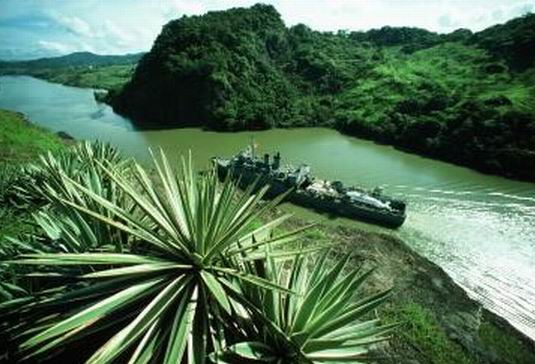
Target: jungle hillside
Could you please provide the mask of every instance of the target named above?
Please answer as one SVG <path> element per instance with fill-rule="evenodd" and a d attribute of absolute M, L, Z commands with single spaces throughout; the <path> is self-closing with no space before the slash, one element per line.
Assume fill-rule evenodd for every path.
<path fill-rule="evenodd" d="M 115 110 L 132 118 L 141 126 L 151 128 L 197 126 L 226 131 L 265 129 L 275 127 L 321 126 L 335 128 L 345 133 L 393 145 L 399 148 L 493 173 L 528 180 L 535 180 L 535 17 L 530 14 L 476 33 L 462 28 L 446 35 L 421 29 L 385 27 L 364 32 L 318 32 L 302 24 L 287 28 L 274 6 L 256 5 L 250 8 L 238 8 L 195 16 L 184 16 L 165 25 L 150 51 L 142 56 L 130 81 L 112 88 L 107 98 Z"/>

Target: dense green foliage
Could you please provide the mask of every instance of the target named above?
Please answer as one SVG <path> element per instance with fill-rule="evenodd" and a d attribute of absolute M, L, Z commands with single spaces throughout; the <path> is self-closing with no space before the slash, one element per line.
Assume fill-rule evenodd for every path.
<path fill-rule="evenodd" d="M 34 223 L 31 215 L 33 211 L 20 196 L 17 186 L 21 184 L 21 172 L 25 170 L 25 164 L 38 159 L 39 155 L 48 151 L 56 153 L 65 150 L 65 145 L 60 138 L 50 132 L 31 124 L 22 114 L 4 110 L 0 110 L 0 256 L 5 248 L 1 243 L 7 236 L 16 237 L 31 233 L 34 229 Z M 0 263 L 0 302 L 26 294 L 25 290 L 13 284 L 10 274 L 6 274 L 4 268 Z"/>
<path fill-rule="evenodd" d="M 510 67 L 517 70 L 524 70 L 535 65 L 535 60 L 533 56 L 535 53 L 535 34 L 534 19 L 535 15 L 531 14 L 520 18 L 514 19 L 503 25 L 498 25 L 494 26 L 475 34 L 469 41 L 474 43 L 488 50 L 492 53 L 506 60 Z"/>
<path fill-rule="evenodd" d="M 190 162 L 182 161 L 182 168 L 173 168 L 163 152 L 154 158 L 154 174 L 132 160 L 124 160 L 112 146 L 85 142 L 57 155 L 50 153 L 41 157 L 39 161 L 19 171 L 19 177 L 7 192 L 23 196 L 34 208 L 35 231 L 15 239 L 1 237 L 0 246 L 0 334 L 3 344 L 1 356 L 9 361 L 113 363 L 209 363 L 228 363 L 220 357 L 233 353 L 259 363 L 309 363 L 359 359 L 366 355 L 372 342 L 383 341 L 393 326 L 383 326 L 379 320 L 369 320 L 369 313 L 387 299 L 388 291 L 358 299 L 356 289 L 370 273 L 356 271 L 342 272 L 348 258 L 331 267 L 325 263 L 326 252 L 318 258 L 310 255 L 323 247 L 295 250 L 286 248 L 307 228 L 275 235 L 274 230 L 290 217 L 286 215 L 261 223 L 262 217 L 285 196 L 261 204 L 267 186 L 253 195 L 253 185 L 242 194 L 230 179 L 221 183 L 214 169 L 197 175 Z M 305 332 L 281 330 L 282 322 L 268 310 L 267 299 L 281 311 L 287 303 L 293 308 L 287 312 Z M 310 272 L 303 263 L 303 254 L 319 267 Z M 270 356 L 255 359 L 257 345 L 270 352 Z M 286 269 L 286 260 L 293 260 L 296 267 L 287 275 L 278 275 Z M 329 314 L 335 307 L 342 316 L 336 317 Z M 310 290 L 305 299 L 300 295 Z"/>
<path fill-rule="evenodd" d="M 47 58 L 25 61 L 14 61 L 6 62 L 0 61 L 0 75 L 16 75 L 23 74 L 45 79 L 50 81 L 73 86 L 95 88 L 108 90 L 121 88 L 130 78 L 136 63 L 137 63 L 143 54 L 131 54 L 118 56 L 112 55 L 98 55 L 87 52 L 79 52 L 64 56 L 51 58 Z"/>
<path fill-rule="evenodd" d="M 530 179 L 535 178 L 535 73 L 533 62 L 535 15 L 528 15 L 474 34 L 463 28 L 445 36 L 415 28 L 385 28 L 363 32 L 321 33 L 302 25 L 286 28 L 276 10 L 272 6 L 256 5 L 251 8 L 208 13 L 202 16 L 183 17 L 168 23 L 157 38 L 151 51 L 142 58 L 131 80 L 121 92 L 112 92 L 109 99 L 115 108 L 149 127 L 199 125 L 221 130 L 259 129 L 272 127 L 323 126 L 335 127 L 347 133 L 393 144 L 407 149 L 490 172 Z"/>
<path fill-rule="evenodd" d="M 277 13 L 270 7 L 256 6 L 254 11 L 238 9 L 225 13 L 212 13 L 199 17 L 186 17 L 166 25 L 157 39 L 151 52 L 143 57 L 130 84 L 126 86 L 123 96 L 116 103 L 117 108 L 128 110 L 139 120 L 146 119 L 164 123 L 179 119 L 181 123 L 209 125 L 217 129 L 265 128 L 273 124 L 290 121 L 292 95 L 295 91 L 280 69 L 275 66 L 270 52 L 279 53 L 279 40 L 285 40 L 285 28 Z M 136 103 L 144 107 L 133 107 Z"/>

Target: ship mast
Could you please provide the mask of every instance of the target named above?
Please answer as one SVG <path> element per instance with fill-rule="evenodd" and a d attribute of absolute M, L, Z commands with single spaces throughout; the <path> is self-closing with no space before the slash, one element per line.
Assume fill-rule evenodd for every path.
<path fill-rule="evenodd" d="M 256 145 L 257 147 L 255 140 L 253 136 L 251 136 L 251 141 L 250 145 L 251 151 L 251 156 L 253 160 L 255 159 L 256 151 Z"/>

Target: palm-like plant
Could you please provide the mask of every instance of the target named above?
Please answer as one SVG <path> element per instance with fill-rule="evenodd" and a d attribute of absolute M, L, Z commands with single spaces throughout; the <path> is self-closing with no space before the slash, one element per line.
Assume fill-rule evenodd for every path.
<path fill-rule="evenodd" d="M 100 249 L 121 251 L 122 245 L 127 239 L 126 235 L 117 229 L 75 209 L 63 202 L 65 199 L 110 217 L 110 213 L 89 197 L 79 192 L 69 184 L 69 180 L 73 179 L 102 197 L 125 208 L 129 208 L 133 205 L 129 199 L 116 185 L 114 181 L 101 171 L 101 163 L 118 173 L 127 174 L 130 167 L 130 161 L 122 158 L 116 148 L 100 142 L 83 142 L 71 148 L 55 154 L 50 153 L 40 156 L 39 160 L 23 165 L 8 167 L 0 164 L 0 203 L 2 207 L 0 218 L 9 219 L 9 213 L 22 212 L 22 208 L 36 210 L 33 215 L 36 235 L 27 234 L 24 238 L 0 237 L 0 260 L 8 260 L 19 254 L 38 253 L 71 253 L 84 252 L 96 248 Z M 13 270 L 0 263 L 0 276 L 3 280 L 0 284 L 0 302 L 23 295 L 25 300 L 31 298 L 25 290 L 17 286 L 17 277 L 13 275 Z M 6 212 L 4 217 L 2 211 Z"/>
<path fill-rule="evenodd" d="M 13 187 L 16 183 L 19 176 L 20 167 L 11 165 L 4 162 L 0 164 L 0 206 L 3 206 L 7 204 L 13 204 L 17 201 L 13 201 L 12 197 L 9 192 L 11 191 Z"/>
<path fill-rule="evenodd" d="M 102 165 L 118 174 L 126 175 L 130 173 L 131 161 L 122 158 L 116 148 L 100 142 L 84 142 L 72 148 L 56 155 L 49 153 L 40 157 L 39 161 L 26 167 L 27 182 L 14 186 L 18 193 L 29 201 L 39 201 L 44 204 L 43 208 L 35 213 L 35 221 L 48 240 L 61 247 L 60 252 L 83 252 L 91 249 L 100 248 L 104 245 L 111 246 L 115 251 L 120 251 L 127 238 L 121 231 L 66 204 L 65 200 L 112 219 L 113 214 L 103 206 L 87 195 L 82 193 L 72 186 L 71 180 L 82 185 L 96 194 L 112 203 L 120 206 L 132 213 L 135 208 L 131 200 L 102 169 Z"/>
<path fill-rule="evenodd" d="M 361 273 L 359 269 L 354 269 L 346 274 L 342 274 L 349 261 L 349 256 L 339 260 L 337 264 L 330 267 L 327 263 L 328 252 L 323 253 L 319 258 L 314 260 L 309 257 L 298 256 L 293 259 L 290 267 L 284 267 L 284 263 L 277 263 L 267 245 L 267 259 L 250 266 L 250 271 L 266 279 L 270 279 L 298 294 L 285 294 L 280 291 L 260 290 L 253 286 L 246 286 L 244 294 L 258 308 L 251 316 L 253 329 L 246 341 L 236 343 L 212 355 L 212 361 L 219 363 L 293 363 L 356 362 L 367 358 L 370 345 L 386 339 L 386 335 L 397 325 L 381 325 L 379 319 L 366 319 L 367 315 L 388 298 L 389 290 L 356 300 L 358 289 L 372 271 Z"/>
<path fill-rule="evenodd" d="M 20 204 L 25 203 L 26 207 L 55 202 L 49 198 L 58 194 L 69 199 L 77 196 L 72 196 L 73 192 L 65 182 L 65 176 L 94 189 L 98 193 L 107 193 L 104 197 L 115 198 L 114 193 L 118 192 L 112 181 L 100 172 L 100 164 L 104 164 L 110 168 L 127 173 L 131 161 L 121 157 L 117 149 L 108 144 L 96 141 L 92 143 L 85 141 L 73 147 L 55 154 L 49 153 L 40 156 L 37 161 L 16 167 L 17 172 L 6 190 L 9 197 L 16 198 Z"/>
<path fill-rule="evenodd" d="M 275 248 L 294 240 L 303 229 L 275 236 L 272 231 L 290 216 L 286 215 L 259 226 L 260 217 L 285 197 L 264 204 L 260 202 L 268 187 L 253 194 L 253 185 L 241 194 L 230 181 L 219 182 L 214 171 L 199 175 L 194 173 L 190 162 L 183 161 L 179 173 L 174 171 L 163 153 L 153 158 L 155 170 L 152 174 L 136 163 L 123 161 L 111 146 L 86 144 L 76 148 L 73 155 L 43 157 L 32 175 L 36 183 L 25 191 L 25 195 L 45 202 L 45 207 L 34 216 L 42 233 L 32 239 L 11 239 L 0 247 L 0 255 L 8 259 L 0 267 L 11 280 L 15 270 L 38 280 L 24 280 L 30 289 L 15 292 L 16 286 L 3 287 L 11 301 L 0 303 L 1 334 L 9 334 L 19 346 L 20 357 L 41 359 L 83 342 L 90 342 L 82 356 L 90 363 L 126 362 L 131 363 L 205 363 L 210 352 L 212 361 L 221 363 L 252 362 L 302 363 L 362 359 L 371 343 L 382 340 L 391 327 L 381 326 L 377 320 L 359 321 L 387 297 L 388 291 L 355 302 L 355 291 L 369 274 L 343 273 L 347 258 L 330 268 L 325 255 L 313 262 L 302 256 L 322 247 L 293 250 Z M 4 324 L 9 317 L 16 317 L 16 323 Z"/>
<path fill-rule="evenodd" d="M 158 357 L 158 362 L 180 363 L 185 354 L 190 363 L 205 363 L 208 353 L 225 346 L 224 331 L 228 332 L 230 319 L 249 308 L 250 303 L 240 293 L 239 285 L 244 282 L 259 289 L 288 291 L 271 281 L 242 269 L 248 264 L 251 248 L 285 242 L 293 238 L 294 233 L 275 237 L 268 232 L 289 217 L 284 216 L 254 229 L 257 218 L 281 200 L 283 196 L 263 205 L 259 203 L 267 188 L 253 195 L 250 189 L 241 195 L 230 181 L 220 183 L 214 171 L 199 176 L 195 175 L 190 163 L 183 162 L 181 174 L 175 174 L 163 152 L 158 159 L 154 157 L 158 189 L 143 168 L 135 163 L 132 174 L 133 180 L 100 164 L 100 168 L 143 214 L 142 218 L 132 210 L 103 197 L 79 181 L 63 176 L 66 190 L 88 197 L 100 206 L 93 210 L 78 201 L 55 195 L 63 204 L 126 233 L 130 240 L 122 253 L 98 252 L 24 255 L 11 263 L 44 268 L 47 276 L 52 273 L 70 276 L 81 273 L 80 279 L 91 284 L 76 285 L 73 290 L 69 285 L 41 292 L 39 299 L 18 312 L 38 321 L 41 325 L 18 333 L 21 351 L 29 356 L 42 355 L 88 335 L 108 336 L 108 340 L 87 359 L 87 363 L 110 363 L 127 357 L 129 363 L 146 363 Z M 54 311 L 67 309 L 60 315 L 51 315 Z M 241 335 L 238 328 L 234 334 Z M 100 212 L 103 207 L 108 213 Z"/>

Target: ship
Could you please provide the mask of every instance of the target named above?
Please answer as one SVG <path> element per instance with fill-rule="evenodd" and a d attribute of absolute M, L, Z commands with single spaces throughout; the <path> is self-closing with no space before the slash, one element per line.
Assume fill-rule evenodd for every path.
<path fill-rule="evenodd" d="M 269 199 L 287 192 L 286 200 L 297 205 L 334 216 L 340 216 L 392 228 L 398 228 L 403 224 L 406 218 L 406 203 L 400 199 L 396 199 L 383 195 L 382 188 L 377 187 L 371 190 L 367 190 L 357 186 L 346 186 L 340 181 L 330 181 L 317 178 L 313 176 L 309 165 L 303 164 L 296 167 L 289 165 L 282 166 L 280 152 L 275 153 L 271 159 L 269 154 L 265 154 L 261 157 L 256 157 L 256 145 L 252 143 L 248 147 L 231 158 L 213 157 L 212 162 L 215 166 L 219 178 L 223 179 L 228 177 L 237 182 L 243 188 L 255 183 L 253 190 L 257 190 L 265 186 L 269 186 L 266 195 Z"/>

